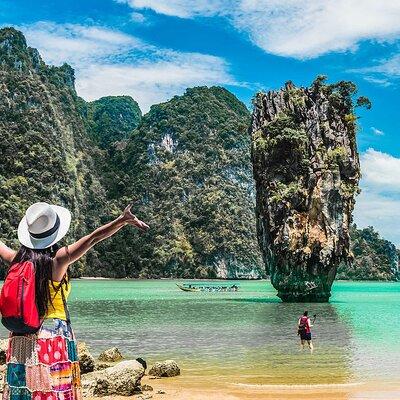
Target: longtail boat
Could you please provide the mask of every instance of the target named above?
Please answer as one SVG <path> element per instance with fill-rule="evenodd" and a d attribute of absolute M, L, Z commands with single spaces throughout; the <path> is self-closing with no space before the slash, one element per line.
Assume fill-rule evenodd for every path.
<path fill-rule="evenodd" d="M 176 284 L 180 290 L 187 292 L 236 292 L 239 290 L 239 286 L 235 284 L 231 285 L 224 285 L 216 283 L 187 283 L 183 284 Z"/>

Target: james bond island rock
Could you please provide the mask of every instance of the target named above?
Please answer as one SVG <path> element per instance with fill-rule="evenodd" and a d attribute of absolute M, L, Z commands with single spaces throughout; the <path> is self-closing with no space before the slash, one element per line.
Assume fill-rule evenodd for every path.
<path fill-rule="evenodd" d="M 273 285 L 278 291 L 278 296 L 284 301 L 300 301 L 325 302 L 329 300 L 333 280 L 340 262 L 346 262 L 350 256 L 349 245 L 349 229 L 360 176 L 360 169 L 356 143 L 356 117 L 354 113 L 355 105 L 370 106 L 369 100 L 361 96 L 355 104 L 353 100 L 357 88 L 350 82 L 341 82 L 329 85 L 324 83 L 325 77 L 320 77 L 308 88 L 297 88 L 289 81 L 282 90 L 256 94 L 254 101 L 254 109 L 251 127 L 253 172 L 256 183 L 256 209 L 258 237 L 264 260 Z"/>

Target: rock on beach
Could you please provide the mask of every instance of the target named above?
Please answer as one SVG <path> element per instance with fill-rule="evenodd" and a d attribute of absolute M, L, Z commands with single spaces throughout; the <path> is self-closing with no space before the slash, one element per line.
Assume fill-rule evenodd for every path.
<path fill-rule="evenodd" d="M 144 376 L 145 370 L 139 362 L 135 360 L 125 360 L 111 367 L 102 370 L 89 373 L 82 376 L 82 387 L 84 396 L 107 396 L 111 395 L 130 396 L 132 395 L 140 389 L 141 378 Z"/>
<path fill-rule="evenodd" d="M 104 351 L 99 355 L 98 359 L 99 361 L 108 362 L 115 362 L 119 361 L 123 359 L 123 357 L 121 353 L 117 347 L 113 347 Z"/>
<path fill-rule="evenodd" d="M 173 360 L 168 360 L 161 362 L 157 362 L 153 365 L 149 371 L 149 375 L 150 375 L 158 377 L 172 377 L 180 375 L 180 369 L 177 363 Z"/>
<path fill-rule="evenodd" d="M 81 372 L 83 374 L 85 374 L 94 371 L 95 365 L 95 361 L 93 357 L 90 353 L 86 343 L 82 342 L 78 342 L 78 353 Z"/>

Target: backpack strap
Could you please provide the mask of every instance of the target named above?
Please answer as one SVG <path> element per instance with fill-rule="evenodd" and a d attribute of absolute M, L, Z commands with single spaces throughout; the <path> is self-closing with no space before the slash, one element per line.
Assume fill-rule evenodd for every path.
<path fill-rule="evenodd" d="M 61 284 L 61 293 L 64 309 L 66 317 L 66 320 L 67 324 L 70 324 L 71 320 L 70 319 L 70 315 L 67 303 L 65 297 L 63 286 Z M 69 282 L 68 283 L 69 285 Z"/>
<path fill-rule="evenodd" d="M 70 315 L 64 292 L 63 286 L 61 282 L 60 289 L 61 287 L 61 293 L 64 309 L 66 317 L 66 320 L 67 324 L 70 324 L 71 320 L 70 319 Z M 66 253 L 68 257 L 68 262 L 70 262 L 71 258 L 69 250 L 68 245 L 66 245 L 65 248 Z M 68 279 L 67 284 L 70 284 Z"/>

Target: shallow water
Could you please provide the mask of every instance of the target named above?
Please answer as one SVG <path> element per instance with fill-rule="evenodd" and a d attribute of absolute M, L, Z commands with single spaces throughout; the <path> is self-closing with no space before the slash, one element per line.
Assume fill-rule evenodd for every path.
<path fill-rule="evenodd" d="M 268 281 L 241 281 L 239 293 L 188 293 L 180 291 L 173 280 L 132 281 L 126 280 L 78 280 L 73 282 L 73 288 L 69 302 L 74 328 L 79 339 L 86 341 L 95 354 L 108 347 L 117 346 L 129 357 L 142 357 L 150 361 L 172 358 L 178 361 L 186 377 L 214 379 L 236 384 L 343 384 L 373 380 L 397 381 L 400 374 L 399 316 L 400 312 L 400 283 L 335 282 L 330 304 L 283 304 L 275 295 L 275 291 Z M 318 316 L 313 331 L 315 350 L 313 355 L 299 350 L 296 328 L 297 318 L 305 308 Z M 2 337 L 6 333 L 2 327 Z"/>

